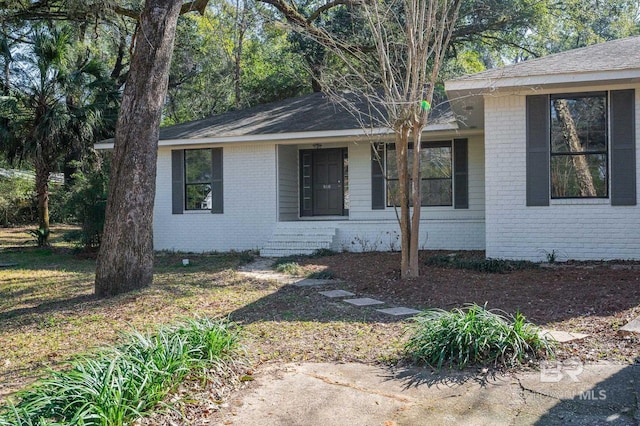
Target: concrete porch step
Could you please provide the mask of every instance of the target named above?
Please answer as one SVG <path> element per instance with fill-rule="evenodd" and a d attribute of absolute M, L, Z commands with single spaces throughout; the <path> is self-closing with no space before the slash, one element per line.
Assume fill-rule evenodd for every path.
<path fill-rule="evenodd" d="M 277 226 L 269 240 L 260 251 L 262 256 L 277 257 L 281 257 L 300 254 L 304 255 L 308 255 L 319 249 L 332 249 L 336 233 L 336 228 L 331 226 L 311 227 L 307 224 L 299 223 L 282 223 Z"/>

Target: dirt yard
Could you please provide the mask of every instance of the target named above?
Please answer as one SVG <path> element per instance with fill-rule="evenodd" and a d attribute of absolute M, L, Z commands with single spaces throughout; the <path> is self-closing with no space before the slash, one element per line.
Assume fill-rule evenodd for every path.
<path fill-rule="evenodd" d="M 561 346 L 558 356 L 563 357 L 579 356 L 583 361 L 607 360 L 618 362 L 640 362 L 640 336 L 621 336 L 616 332 L 619 328 L 640 315 L 640 262 L 580 262 L 552 264 L 545 267 L 502 273 L 490 273 L 440 267 L 427 266 L 426 261 L 429 256 L 448 254 L 441 252 L 422 252 L 420 278 L 400 280 L 400 253 L 386 253 L 340 254 L 323 258 L 300 261 L 308 268 L 318 270 L 327 269 L 346 282 L 343 289 L 374 297 L 378 297 L 396 304 L 420 309 L 433 308 L 449 309 L 471 303 L 475 303 L 512 314 L 519 310 L 531 321 L 545 328 L 590 334 L 590 336 L 582 341 Z M 483 257 L 483 252 L 462 252 L 461 257 Z"/>

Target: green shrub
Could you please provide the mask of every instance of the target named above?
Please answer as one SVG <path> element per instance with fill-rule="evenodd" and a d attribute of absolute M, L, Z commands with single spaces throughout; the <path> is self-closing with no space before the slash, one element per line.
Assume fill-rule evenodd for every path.
<path fill-rule="evenodd" d="M 218 321 L 205 318 L 170 327 L 162 328 L 154 335 L 135 333 L 128 336 L 126 344 L 93 357 L 81 358 L 71 363 L 71 368 L 63 371 L 51 371 L 49 378 L 42 380 L 18 395 L 20 400 L 17 405 L 4 408 L 0 413 L 0 425 L 37 425 L 58 423 L 68 425 L 124 425 L 145 414 L 155 406 L 190 373 L 208 368 L 212 365 L 222 368 L 230 360 L 237 347 L 237 334 L 233 325 L 225 321 Z"/>
<path fill-rule="evenodd" d="M 335 278 L 335 274 L 333 271 L 329 270 L 322 270 L 324 271 L 319 271 L 311 273 L 307 275 L 307 278 L 316 279 L 333 279 Z"/>
<path fill-rule="evenodd" d="M 0 176 L 0 225 L 5 226 L 10 225 L 29 224 L 37 221 L 37 206 L 35 198 L 35 185 L 33 180 L 22 176 L 6 177 Z"/>
<path fill-rule="evenodd" d="M 300 255 L 293 255 L 291 256 L 279 257 L 272 263 L 272 267 L 276 269 L 282 265 L 286 264 L 295 263 L 296 263 L 304 257 Z"/>
<path fill-rule="evenodd" d="M 426 259 L 425 264 L 429 266 L 434 266 L 458 269 L 473 270 L 481 272 L 494 273 L 505 273 L 519 270 L 534 269 L 538 267 L 537 263 L 521 260 L 511 260 L 491 258 L 479 259 L 467 259 L 454 256 L 444 255 L 435 255 Z"/>
<path fill-rule="evenodd" d="M 275 270 L 278 272 L 287 274 L 289 275 L 298 276 L 303 274 L 303 268 L 296 262 L 288 262 L 286 263 L 282 263 L 276 266 Z"/>
<path fill-rule="evenodd" d="M 449 311 L 431 309 L 415 317 L 411 336 L 405 348 L 407 355 L 417 362 L 429 365 L 440 370 L 444 364 L 452 368 L 463 368 L 471 364 L 479 364 L 498 363 L 509 366 L 520 364 L 526 359 L 534 359 L 554 355 L 551 343 L 545 339 L 539 337 L 539 329 L 531 323 L 527 322 L 524 316 L 519 312 L 513 317 L 509 318 L 480 306 L 474 304 L 462 309 L 458 308 Z"/>
<path fill-rule="evenodd" d="M 311 258 L 317 258 L 324 257 L 333 256 L 337 254 L 337 252 L 333 250 L 325 248 L 320 248 L 322 249 L 317 249 L 312 252 L 308 257 Z"/>
<path fill-rule="evenodd" d="M 108 168 L 104 164 L 101 168 L 85 173 L 79 169 L 74 175 L 74 183 L 65 202 L 66 217 L 81 224 L 81 235 L 76 233 L 64 236 L 66 240 L 75 240 L 86 249 L 95 249 L 99 247 L 101 241 L 105 218 L 108 184 Z"/>

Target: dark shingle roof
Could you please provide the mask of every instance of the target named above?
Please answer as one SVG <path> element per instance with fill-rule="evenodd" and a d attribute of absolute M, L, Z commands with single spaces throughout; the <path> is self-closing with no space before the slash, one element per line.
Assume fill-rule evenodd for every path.
<path fill-rule="evenodd" d="M 565 74 L 599 72 L 621 70 L 640 69 L 640 36 L 635 36 L 571 50 L 534 59 L 511 65 L 474 74 L 452 80 L 450 82 L 480 80 L 494 80 L 504 78 L 522 78 L 538 76 Z"/>
<path fill-rule="evenodd" d="M 275 134 L 288 133 L 332 131 L 362 129 L 362 122 L 344 107 L 332 101 L 326 94 L 320 93 L 312 94 L 256 106 L 251 108 L 224 113 L 200 120 L 161 128 L 160 133 L 160 140 L 191 139 Z M 383 127 L 374 120 L 373 124 L 368 112 L 369 108 L 367 103 L 352 96 L 350 100 L 359 110 L 365 112 L 360 119 L 368 126 Z M 437 109 L 432 113 L 429 124 L 441 123 L 453 121 L 448 105 Z"/>

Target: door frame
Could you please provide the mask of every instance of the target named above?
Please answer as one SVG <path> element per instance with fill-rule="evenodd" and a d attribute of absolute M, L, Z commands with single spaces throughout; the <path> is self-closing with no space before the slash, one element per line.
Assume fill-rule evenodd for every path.
<path fill-rule="evenodd" d="M 313 168 L 314 162 L 314 153 L 318 151 L 327 150 L 341 150 L 343 160 L 348 154 L 348 147 L 337 147 L 335 148 L 299 149 L 299 213 L 300 217 L 322 217 L 328 215 L 320 215 L 315 213 L 314 209 L 313 180 L 314 172 Z M 345 202 L 344 200 L 346 187 L 344 166 L 342 167 L 341 186 L 342 214 L 338 216 L 348 216 L 348 211 L 345 207 Z"/>

